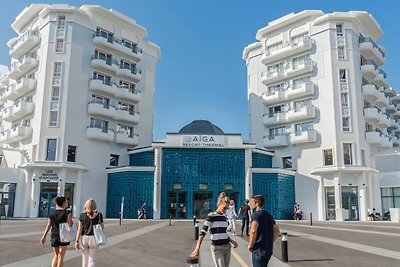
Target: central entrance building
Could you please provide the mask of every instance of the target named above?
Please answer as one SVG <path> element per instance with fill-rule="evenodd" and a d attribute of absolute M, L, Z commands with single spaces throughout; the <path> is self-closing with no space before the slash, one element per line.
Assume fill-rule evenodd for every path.
<path fill-rule="evenodd" d="M 160 142 L 153 142 L 151 147 L 137 149 L 130 151 L 130 166 L 108 169 L 107 217 L 119 217 L 122 197 L 124 201 L 124 218 L 137 218 L 137 211 L 143 203 L 146 203 L 148 217 L 157 219 L 161 218 L 190 219 L 194 216 L 198 218 L 204 218 L 210 211 L 215 210 L 218 196 L 221 191 L 226 192 L 228 196 L 236 202 L 236 210 L 240 207 L 246 198 L 250 198 L 254 194 L 263 194 L 266 198 L 266 207 L 276 219 L 291 219 L 293 206 L 295 201 L 295 184 L 293 171 L 271 168 L 273 153 L 263 149 L 256 148 L 254 144 L 243 142 L 239 134 L 226 134 L 218 127 L 207 121 L 199 120 L 191 123 L 182 128 L 178 133 L 168 133 L 166 139 Z"/>

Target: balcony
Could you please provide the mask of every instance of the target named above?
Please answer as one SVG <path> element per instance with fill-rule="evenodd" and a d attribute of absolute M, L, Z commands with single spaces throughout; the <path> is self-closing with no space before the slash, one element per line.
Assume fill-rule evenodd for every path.
<path fill-rule="evenodd" d="M 141 75 L 141 70 L 135 67 L 131 68 L 133 67 L 121 65 L 118 67 L 120 67 L 118 71 L 118 75 L 134 80 L 136 83 L 139 82 L 142 76 Z"/>
<path fill-rule="evenodd" d="M 7 130 L 2 133 L 0 140 L 4 143 L 11 143 L 20 141 L 27 138 L 31 136 L 32 132 L 32 128 L 27 126 L 17 126 L 15 127 Z"/>
<path fill-rule="evenodd" d="M 392 114 L 396 112 L 397 110 L 396 106 L 392 104 L 390 104 L 385 107 L 385 112 L 388 114 Z"/>
<path fill-rule="evenodd" d="M 19 101 L 13 104 L 15 105 L 8 108 L 3 111 L 3 118 L 5 121 L 12 122 L 32 114 L 32 113 L 34 109 L 34 104 L 31 102 L 21 101 Z"/>
<path fill-rule="evenodd" d="M 285 78 L 284 68 L 279 68 L 277 71 L 273 72 L 266 71 L 262 73 L 262 75 L 261 79 L 264 84 L 270 84 Z"/>
<path fill-rule="evenodd" d="M 121 144 L 136 146 L 139 144 L 139 138 L 138 134 L 130 134 L 123 131 L 117 131 L 115 134 L 115 142 Z"/>
<path fill-rule="evenodd" d="M 380 65 L 384 64 L 385 62 L 385 54 L 382 50 L 371 38 L 367 37 L 360 37 L 359 42 L 359 46 L 361 55 L 368 59 L 372 60 Z"/>
<path fill-rule="evenodd" d="M 140 102 L 141 96 L 141 92 L 137 90 L 127 88 L 120 86 L 117 89 L 117 93 L 116 97 L 120 99 L 122 99 L 129 102 L 130 103 L 136 103 Z"/>
<path fill-rule="evenodd" d="M 264 136 L 263 140 L 264 146 L 264 147 L 268 148 L 277 147 L 288 146 L 289 143 L 287 134 L 282 134 L 280 135 L 268 136 Z"/>
<path fill-rule="evenodd" d="M 397 120 L 393 119 L 394 118 L 389 118 L 390 122 L 390 127 L 389 125 L 388 130 L 396 130 L 399 126 Z"/>
<path fill-rule="evenodd" d="M 382 133 L 374 131 L 373 131 L 368 132 L 367 130 L 366 135 L 366 142 L 370 144 L 371 145 L 375 145 L 382 146 L 385 140 L 384 141 L 384 137 Z"/>
<path fill-rule="evenodd" d="M 111 106 L 107 104 L 96 102 L 91 101 L 88 105 L 88 112 L 90 115 L 94 115 L 109 118 L 114 118 L 116 114 L 116 112 L 115 107 Z"/>
<path fill-rule="evenodd" d="M 373 81 L 374 79 L 378 74 L 378 67 L 376 64 L 376 63 L 371 60 L 364 60 L 361 64 L 361 74 L 365 77 L 370 81 Z"/>
<path fill-rule="evenodd" d="M 17 59 L 21 57 L 24 54 L 30 51 L 40 43 L 40 38 L 38 35 L 38 31 L 34 31 L 30 30 L 26 32 L 22 35 L 22 36 L 14 38 L 8 42 L 8 44 L 10 48 L 9 55 L 13 58 Z"/>
<path fill-rule="evenodd" d="M 317 141 L 317 131 L 313 129 L 309 129 L 311 130 L 303 131 L 296 131 L 296 132 L 291 134 L 290 137 L 290 143 L 294 144 L 307 143 L 312 143 Z"/>
<path fill-rule="evenodd" d="M 36 80 L 28 77 L 24 77 L 17 81 L 17 82 L 15 85 L 15 94 L 11 94 L 10 98 L 8 99 L 14 101 L 22 96 L 31 92 L 35 89 L 36 84 Z"/>
<path fill-rule="evenodd" d="M 261 60 L 263 64 L 268 64 L 278 60 L 292 56 L 303 52 L 311 50 L 312 46 L 312 40 L 307 36 L 298 42 L 288 42 L 284 44 L 282 44 L 278 50 L 274 51 L 267 51 L 262 54 L 262 56 Z"/>
<path fill-rule="evenodd" d="M 118 62 L 112 59 L 101 58 L 101 57 L 97 55 L 93 55 L 91 59 L 91 67 L 95 69 L 98 69 L 104 72 L 111 72 L 117 74 L 118 72 Z"/>
<path fill-rule="evenodd" d="M 391 97 L 393 97 L 397 95 L 396 90 L 391 87 L 384 87 L 384 89 L 383 90 L 386 95 L 386 96 Z"/>
<path fill-rule="evenodd" d="M 400 109 L 396 109 L 396 110 L 392 115 L 392 117 L 396 119 L 400 119 Z"/>
<path fill-rule="evenodd" d="M 114 130 L 106 128 L 97 128 L 94 126 L 88 126 L 87 129 L 87 138 L 95 140 L 97 140 L 109 142 L 113 142 L 114 140 L 115 135 L 114 134 Z"/>
<path fill-rule="evenodd" d="M 313 71 L 314 64 L 312 60 L 308 59 L 301 63 L 292 67 L 287 69 L 285 73 L 286 77 L 286 78 L 290 78 L 296 76 L 304 75 Z"/>
<path fill-rule="evenodd" d="M 262 95 L 263 101 L 265 105 L 269 105 L 281 102 L 286 100 L 286 95 L 284 90 L 275 90 L 274 92 L 266 93 Z"/>
<path fill-rule="evenodd" d="M 93 36 L 93 44 L 101 48 L 111 49 L 118 52 L 122 53 L 126 56 L 127 56 L 131 59 L 136 62 L 142 60 L 142 49 L 138 48 L 138 47 L 131 44 L 132 43 L 125 42 L 122 40 L 116 39 L 118 38 L 102 36 L 100 32 L 95 32 Z"/>
<path fill-rule="evenodd" d="M 131 112 L 125 109 L 117 109 L 115 115 L 115 120 L 135 124 L 139 123 L 140 117 L 140 116 L 139 112 Z"/>
<path fill-rule="evenodd" d="M 267 113 L 263 115 L 263 124 L 266 126 L 270 126 L 274 125 L 283 124 L 287 123 L 286 112 L 283 112 L 279 113 Z"/>
<path fill-rule="evenodd" d="M 398 94 L 397 94 L 391 98 L 392 103 L 397 105 L 400 104 L 400 95 Z"/>
<path fill-rule="evenodd" d="M 385 86 L 387 87 L 388 85 L 387 76 L 385 72 L 381 69 L 378 69 L 378 75 L 374 78 L 374 82 L 379 86 Z"/>
<path fill-rule="evenodd" d="M 380 128 L 386 128 L 390 126 L 392 124 L 391 123 L 388 116 L 376 108 L 372 107 L 368 108 L 364 108 L 364 119 L 368 122 L 377 126 Z"/>
<path fill-rule="evenodd" d="M 294 109 L 287 112 L 287 120 L 291 122 L 305 120 L 312 119 L 316 117 L 316 107 L 312 105 L 308 105 L 308 106 L 299 107 Z"/>
<path fill-rule="evenodd" d="M 97 93 L 104 94 L 108 96 L 117 96 L 118 94 L 118 89 L 115 85 L 114 87 L 111 82 L 104 81 L 99 79 L 91 79 L 89 83 L 89 88 L 92 92 Z"/>
<path fill-rule="evenodd" d="M 305 83 L 304 83 L 299 86 L 295 88 L 294 87 L 290 87 L 287 91 L 287 98 L 290 99 L 299 98 L 308 96 L 316 94 L 315 93 L 315 85 L 313 82 L 309 81 Z"/>
<path fill-rule="evenodd" d="M 382 92 L 380 92 L 379 96 L 375 101 L 375 105 L 380 108 L 383 108 L 389 105 L 389 98 Z"/>
<path fill-rule="evenodd" d="M 395 136 L 392 138 L 393 146 L 400 146 L 400 141 L 398 137 L 396 136 Z"/>
<path fill-rule="evenodd" d="M 382 94 L 374 84 L 364 84 L 366 85 L 362 85 L 362 93 L 365 99 L 372 102 L 381 97 L 381 93 Z"/>
<path fill-rule="evenodd" d="M 384 148 L 392 148 L 393 146 L 393 141 L 391 137 L 386 135 L 384 136 L 383 137 L 383 141 L 381 145 Z"/>
<path fill-rule="evenodd" d="M 0 78 L 0 84 L 4 86 L 7 86 L 9 83 L 9 79 L 8 75 L 4 74 L 6 75 L 2 75 Z"/>

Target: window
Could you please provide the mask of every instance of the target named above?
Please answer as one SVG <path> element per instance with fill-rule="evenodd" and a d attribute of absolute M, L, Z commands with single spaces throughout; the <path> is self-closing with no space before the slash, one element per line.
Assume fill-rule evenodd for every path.
<path fill-rule="evenodd" d="M 348 143 L 343 143 L 343 152 L 344 164 L 351 165 L 352 163 L 352 144 Z"/>
<path fill-rule="evenodd" d="M 334 165 L 333 164 L 333 154 L 332 149 L 325 149 L 327 150 L 323 150 L 324 160 L 324 166 Z"/>
<path fill-rule="evenodd" d="M 110 76 L 96 72 L 94 72 L 93 75 L 93 79 L 95 80 L 99 80 L 103 81 L 103 83 L 107 85 L 111 85 L 111 76 Z"/>
<path fill-rule="evenodd" d="M 345 51 L 344 47 L 338 47 L 337 49 L 338 55 L 338 59 L 342 59 L 341 60 L 345 59 Z"/>
<path fill-rule="evenodd" d="M 52 127 L 57 127 L 58 125 L 58 111 L 56 110 L 51 110 L 50 113 L 49 126 Z"/>
<path fill-rule="evenodd" d="M 128 111 L 130 115 L 134 115 L 135 113 L 134 109 L 134 105 L 130 105 L 126 103 L 120 102 L 118 104 L 118 110 L 121 110 Z"/>
<path fill-rule="evenodd" d="M 339 76 L 340 82 L 347 82 L 347 80 L 346 69 L 340 69 L 339 72 Z"/>
<path fill-rule="evenodd" d="M 269 117 L 274 117 L 276 113 L 277 114 L 280 113 L 284 113 L 285 111 L 284 105 L 280 105 L 278 106 L 270 107 L 269 110 Z"/>
<path fill-rule="evenodd" d="M 224 186 L 225 191 L 232 191 L 233 189 L 233 184 L 231 183 L 226 183 Z"/>
<path fill-rule="evenodd" d="M 400 187 L 388 187 L 384 188 L 381 188 L 382 208 L 384 220 L 388 217 L 387 215 L 391 207 L 392 208 L 400 208 Z"/>
<path fill-rule="evenodd" d="M 303 132 L 307 132 L 313 130 L 313 122 L 305 122 L 303 123 L 295 124 L 295 135 L 298 136 L 302 134 Z"/>
<path fill-rule="evenodd" d="M 108 133 L 109 129 L 108 128 L 108 121 L 105 121 L 100 119 L 94 118 L 90 118 L 90 126 L 91 128 L 95 128 L 102 129 L 102 132 L 107 133 Z"/>
<path fill-rule="evenodd" d="M 336 32 L 337 36 L 343 36 L 343 25 L 341 24 L 337 24 L 336 27 Z"/>
<path fill-rule="evenodd" d="M 56 40 L 55 51 L 57 53 L 62 53 L 64 48 L 64 40 L 62 39 L 58 39 Z"/>
<path fill-rule="evenodd" d="M 57 143 L 57 139 L 47 139 L 47 147 L 46 160 L 49 161 L 55 161 L 56 157 L 56 151 Z"/>
<path fill-rule="evenodd" d="M 372 132 L 373 130 L 373 126 L 371 124 L 367 123 L 366 122 L 365 127 L 366 132 Z"/>
<path fill-rule="evenodd" d="M 112 55 L 105 52 L 100 51 L 96 49 L 95 51 L 94 58 L 96 59 L 100 59 L 105 61 L 107 65 L 112 65 Z"/>
<path fill-rule="evenodd" d="M 70 162 L 76 162 L 76 152 L 77 146 L 75 146 L 69 145 L 68 148 L 67 161 Z"/>
<path fill-rule="evenodd" d="M 289 157 L 284 157 L 282 158 L 283 166 L 284 169 L 291 169 L 292 167 L 292 158 L 291 156 Z"/>
<path fill-rule="evenodd" d="M 97 28 L 96 31 L 96 36 L 100 36 L 106 38 L 108 42 L 113 43 L 113 34 L 106 31 L 100 28 Z"/>
<path fill-rule="evenodd" d="M 53 72 L 53 76 L 52 83 L 53 81 L 53 86 L 60 86 L 61 84 L 61 79 L 62 67 L 62 63 L 60 62 L 56 62 L 54 63 Z"/>
<path fill-rule="evenodd" d="M 304 84 L 310 81 L 311 80 L 310 76 L 306 76 L 308 77 L 297 78 L 299 79 L 294 79 L 292 83 L 292 88 L 295 89 L 299 88 Z"/>
<path fill-rule="evenodd" d="M 348 99 L 348 93 L 341 93 L 341 106 L 343 107 L 347 107 L 349 106 Z"/>
<path fill-rule="evenodd" d="M 92 96 L 92 100 L 91 103 L 93 103 L 102 104 L 104 108 L 108 109 L 110 107 L 109 102 L 110 104 L 110 100 L 111 99 L 100 96 L 98 96 L 93 94 Z"/>
<path fill-rule="evenodd" d="M 308 63 L 309 59 L 309 54 L 305 55 L 299 57 L 293 58 L 292 63 L 292 69 L 297 69 L 307 63 Z"/>
<path fill-rule="evenodd" d="M 59 16 L 57 22 L 57 28 L 59 29 L 63 29 L 65 28 L 66 20 L 65 16 Z"/>
<path fill-rule="evenodd" d="M 110 166 L 118 166 L 119 155 L 114 154 L 110 154 Z"/>
<path fill-rule="evenodd" d="M 124 134 L 131 138 L 133 138 L 134 134 L 134 128 L 129 126 L 118 124 L 117 127 L 117 133 Z"/>
<path fill-rule="evenodd" d="M 52 90 L 52 99 L 50 100 L 55 101 L 59 101 L 60 99 L 60 88 L 58 87 L 53 87 Z"/>
<path fill-rule="evenodd" d="M 130 49 L 131 49 L 132 52 L 136 53 L 140 50 L 137 48 L 137 44 L 134 43 L 125 39 L 122 39 L 122 45 Z"/>
<path fill-rule="evenodd" d="M 272 128 L 268 130 L 269 134 L 269 139 L 272 140 L 273 140 L 275 136 L 281 136 L 286 135 L 286 129 L 283 125 L 283 127 Z"/>
<path fill-rule="evenodd" d="M 342 131 L 345 132 L 350 132 L 350 126 L 349 119 L 348 117 L 344 117 L 343 119 L 342 117 Z"/>
<path fill-rule="evenodd" d="M 122 81 L 122 79 L 119 83 L 119 87 L 128 89 L 131 92 L 135 92 L 135 84 L 125 81 Z"/>

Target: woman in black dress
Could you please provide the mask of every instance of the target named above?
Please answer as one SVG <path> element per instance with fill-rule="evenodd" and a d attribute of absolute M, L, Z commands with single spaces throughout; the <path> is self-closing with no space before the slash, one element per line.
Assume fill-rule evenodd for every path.
<path fill-rule="evenodd" d="M 56 209 L 52 210 L 48 220 L 47 224 L 40 242 L 43 246 L 45 243 L 47 234 L 51 227 L 51 245 L 53 249 L 54 254 L 52 262 L 52 267 L 62 267 L 63 265 L 64 257 L 69 243 L 64 243 L 60 241 L 59 224 L 62 223 L 67 223 L 71 227 L 73 223 L 72 218 L 71 212 L 67 208 L 67 199 L 64 197 L 59 197 L 59 196 L 55 198 L 56 205 Z"/>

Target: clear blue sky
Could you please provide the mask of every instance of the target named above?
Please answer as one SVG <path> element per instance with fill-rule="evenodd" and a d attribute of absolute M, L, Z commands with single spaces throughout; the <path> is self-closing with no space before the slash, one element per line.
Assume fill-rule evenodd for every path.
<path fill-rule="evenodd" d="M 176 132 L 185 125 L 196 119 L 208 119 L 228 133 L 241 133 L 244 140 L 248 140 L 248 120 L 246 68 L 245 63 L 241 58 L 244 47 L 255 41 L 256 31 L 271 21 L 292 12 L 299 12 L 305 9 L 320 9 L 326 13 L 336 11 L 365 10 L 372 14 L 381 26 L 385 34 L 378 43 L 386 47 L 386 64 L 382 67 L 387 74 L 390 85 L 395 88 L 399 85 L 400 36 L 397 21 L 399 15 L 400 1 L 354 0 L 285 0 L 278 1 L 243 0 L 157 0 L 67 1 L 48 1 L 48 3 L 65 3 L 79 7 L 84 4 L 95 4 L 114 9 L 132 18 L 148 30 L 148 39 L 161 47 L 161 57 L 157 65 L 154 122 L 154 140 L 163 139 L 167 132 Z M 6 65 L 10 64 L 6 42 L 15 35 L 10 25 L 18 14 L 32 2 L 20 0 L 3 2 L 0 29 L 0 64 Z"/>

